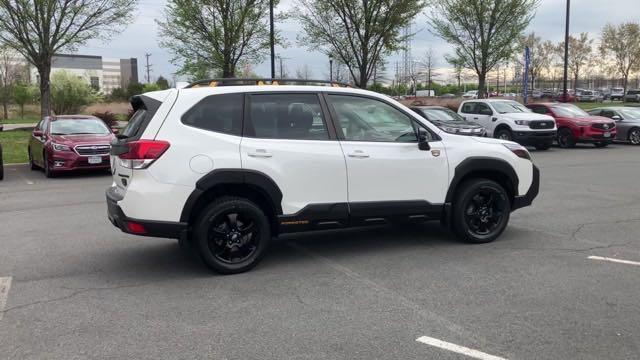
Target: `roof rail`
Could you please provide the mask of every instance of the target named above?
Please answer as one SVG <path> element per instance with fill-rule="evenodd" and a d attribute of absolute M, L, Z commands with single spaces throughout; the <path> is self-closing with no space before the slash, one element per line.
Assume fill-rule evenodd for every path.
<path fill-rule="evenodd" d="M 352 87 L 349 85 L 344 83 L 324 80 L 289 79 L 267 78 L 216 78 L 212 79 L 197 80 L 184 88 L 212 87 L 225 86 L 270 85 L 321 85 L 333 87 Z"/>

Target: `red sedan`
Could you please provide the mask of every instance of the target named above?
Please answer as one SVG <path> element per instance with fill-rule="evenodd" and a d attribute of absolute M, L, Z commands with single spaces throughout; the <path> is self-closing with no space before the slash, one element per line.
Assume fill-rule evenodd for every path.
<path fill-rule="evenodd" d="M 29 141 L 28 150 L 29 162 L 32 169 L 43 168 L 47 177 L 53 177 L 59 173 L 83 169 L 100 170 L 110 169 L 110 142 L 115 136 L 115 132 L 111 129 L 100 119 L 92 116 L 78 115 L 45 117 L 35 128 Z"/>
<path fill-rule="evenodd" d="M 558 130 L 557 135 L 557 140 L 559 147 L 568 148 L 574 147 L 576 143 L 591 143 L 598 147 L 604 147 L 608 145 L 616 138 L 617 132 L 615 121 L 605 117 L 591 115 L 573 104 L 561 103 L 539 103 L 526 105 L 534 112 L 549 115 L 555 118 Z"/>

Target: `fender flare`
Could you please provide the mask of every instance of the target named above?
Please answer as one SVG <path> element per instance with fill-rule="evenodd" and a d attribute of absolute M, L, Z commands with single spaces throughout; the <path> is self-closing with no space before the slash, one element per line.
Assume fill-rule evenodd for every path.
<path fill-rule="evenodd" d="M 180 221 L 183 222 L 188 222 L 192 212 L 200 197 L 209 190 L 217 186 L 224 185 L 245 185 L 250 186 L 260 191 L 271 203 L 276 212 L 276 215 L 282 215 L 282 193 L 275 181 L 265 174 L 259 171 L 242 169 L 217 169 L 210 172 L 197 181 L 196 187 L 186 201 L 182 211 Z"/>
<path fill-rule="evenodd" d="M 452 204 L 456 189 L 460 183 L 467 175 L 477 171 L 488 172 L 486 171 L 500 173 L 508 178 L 515 191 L 514 197 L 518 195 L 517 193 L 519 184 L 519 179 L 513 167 L 506 161 L 501 159 L 488 157 L 471 157 L 466 159 L 456 166 L 453 178 L 449 186 L 445 200 L 445 203 Z"/>

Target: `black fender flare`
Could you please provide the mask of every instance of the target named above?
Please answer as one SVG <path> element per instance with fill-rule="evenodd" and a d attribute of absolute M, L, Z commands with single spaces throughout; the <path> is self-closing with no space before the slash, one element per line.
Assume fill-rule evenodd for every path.
<path fill-rule="evenodd" d="M 471 157 L 466 159 L 456 166 L 454 173 L 454 176 L 449 186 L 445 200 L 446 203 L 451 204 L 454 198 L 456 189 L 462 180 L 468 175 L 474 172 L 496 172 L 506 176 L 509 180 L 515 191 L 514 196 L 517 196 L 518 187 L 519 183 L 519 179 L 513 167 L 506 161 L 501 159 L 488 157 Z"/>
<path fill-rule="evenodd" d="M 208 190 L 221 185 L 248 185 L 260 191 L 271 203 L 277 215 L 282 215 L 282 193 L 275 181 L 265 174 L 259 171 L 243 169 L 217 169 L 210 172 L 197 181 L 196 187 L 186 201 L 182 211 L 180 221 L 183 222 L 188 222 L 192 212 L 200 197 Z"/>

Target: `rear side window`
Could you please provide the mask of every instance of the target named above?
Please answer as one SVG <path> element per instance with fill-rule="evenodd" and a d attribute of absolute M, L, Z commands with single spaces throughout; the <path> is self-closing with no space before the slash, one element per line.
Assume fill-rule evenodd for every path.
<path fill-rule="evenodd" d="M 162 102 L 144 95 L 139 95 L 132 97 L 131 104 L 135 112 L 134 113 L 121 133 L 121 137 L 130 140 L 134 140 L 140 137 L 151 120 L 154 116 L 158 109 L 162 104 Z"/>
<path fill-rule="evenodd" d="M 182 123 L 186 125 L 206 130 L 233 135 L 241 136 L 242 128 L 242 121 L 244 105 L 244 94 L 240 93 L 226 94 L 208 96 L 203 99 L 186 112 L 181 119 Z"/>
<path fill-rule="evenodd" d="M 472 114 L 474 113 L 475 103 L 469 102 L 468 103 L 464 103 L 461 110 L 462 113 Z"/>

